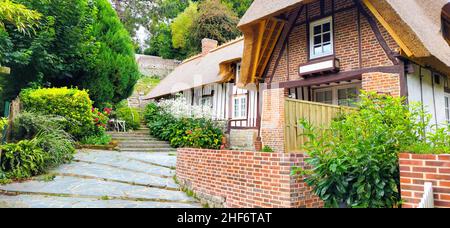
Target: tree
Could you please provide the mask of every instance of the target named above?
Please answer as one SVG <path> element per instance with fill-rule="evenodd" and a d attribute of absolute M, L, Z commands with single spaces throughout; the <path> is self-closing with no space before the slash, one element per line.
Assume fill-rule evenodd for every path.
<path fill-rule="evenodd" d="M 238 16 L 240 18 L 242 17 L 253 2 L 255 0 L 222 0 L 222 2 L 235 12 Z"/>
<path fill-rule="evenodd" d="M 194 50 L 198 52 L 201 50 L 201 46 L 200 41 L 204 38 L 216 39 L 220 43 L 224 43 L 235 38 L 241 34 L 237 28 L 238 20 L 237 15 L 230 9 L 223 4 L 218 0 L 205 0 L 199 4 L 199 15 L 194 22 L 194 26 L 192 28 L 190 39 L 191 44 Z"/>
<path fill-rule="evenodd" d="M 40 26 L 34 34 L 26 35 L 19 32 L 11 25 L 6 24 L 3 33 L 0 29 L 0 48 L 4 58 L 0 59 L 0 64 L 5 65 L 11 68 L 11 75 L 2 79 L 4 84 L 2 94 L 0 94 L 1 101 L 9 100 L 17 96 L 21 89 L 26 87 L 75 86 L 89 90 L 96 106 L 100 106 L 106 103 L 114 103 L 127 98 L 137 80 L 138 72 L 134 57 L 133 44 L 129 35 L 120 22 L 116 13 L 107 0 L 16 0 L 28 8 L 39 12 L 43 15 Z"/>
<path fill-rule="evenodd" d="M 108 103 L 117 103 L 131 95 L 135 84 L 139 78 L 139 75 L 134 56 L 134 47 L 131 38 L 118 18 L 116 13 L 111 7 L 107 0 L 96 0 L 96 7 L 98 11 L 96 19 L 93 28 L 92 36 L 97 38 L 99 45 L 98 54 L 90 66 L 90 74 L 84 74 L 77 83 L 83 88 L 89 89 L 91 98 L 98 103 L 96 105 L 102 107 Z"/>
<path fill-rule="evenodd" d="M 197 20 L 198 16 L 198 5 L 197 3 L 193 3 L 191 2 L 189 6 L 180 14 L 175 18 L 171 25 L 172 35 L 172 43 L 174 48 L 186 48 L 190 33 L 190 31 L 192 28 L 194 21 Z"/>
<path fill-rule="evenodd" d="M 39 20 L 41 18 L 41 14 L 35 11 L 27 9 L 24 5 L 11 2 L 10 0 L 0 0 L 0 28 L 3 29 L 5 28 L 5 21 L 10 23 L 16 26 L 17 30 L 24 33 L 29 29 L 33 29 L 38 26 Z"/>

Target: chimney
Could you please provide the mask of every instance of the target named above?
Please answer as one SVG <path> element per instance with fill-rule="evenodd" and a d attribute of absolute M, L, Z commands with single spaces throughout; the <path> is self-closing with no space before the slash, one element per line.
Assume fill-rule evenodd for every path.
<path fill-rule="evenodd" d="M 202 40 L 202 56 L 203 56 L 207 55 L 210 51 L 218 47 L 218 41 L 211 39 L 205 38 L 203 39 Z"/>

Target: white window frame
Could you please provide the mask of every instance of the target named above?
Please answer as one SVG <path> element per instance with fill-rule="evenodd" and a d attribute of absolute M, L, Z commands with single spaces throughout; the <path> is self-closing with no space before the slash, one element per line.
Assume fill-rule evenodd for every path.
<path fill-rule="evenodd" d="M 449 93 L 445 93 L 444 97 L 444 101 L 445 103 L 444 105 L 446 117 L 447 124 L 448 122 L 450 125 L 450 95 Z"/>
<path fill-rule="evenodd" d="M 336 86 L 332 87 L 322 88 L 313 89 L 313 98 L 314 102 L 318 102 L 316 101 L 317 95 L 315 95 L 319 92 L 332 91 L 332 105 L 339 105 L 339 100 L 338 91 L 343 89 L 356 88 L 358 97 L 360 95 L 360 91 L 362 87 L 360 84 L 347 84 L 349 85 L 344 85 Z"/>
<path fill-rule="evenodd" d="M 315 59 L 323 57 L 328 56 L 334 55 L 334 33 L 333 22 L 333 18 L 331 15 L 330 17 L 324 18 L 310 23 L 309 41 L 310 51 L 310 60 Z M 329 53 L 314 54 L 314 36 L 319 34 L 314 34 L 314 27 L 325 24 L 326 23 L 330 23 L 330 40 L 331 48 Z M 323 30 L 321 34 L 319 35 L 323 35 Z M 322 45 L 323 47 L 323 43 L 322 41 Z"/>
<path fill-rule="evenodd" d="M 247 114 L 248 100 L 247 95 L 237 95 L 233 96 L 232 115 L 232 119 L 235 120 L 242 120 L 247 119 L 248 112 Z M 236 101 L 238 101 L 237 110 L 236 107 Z"/>

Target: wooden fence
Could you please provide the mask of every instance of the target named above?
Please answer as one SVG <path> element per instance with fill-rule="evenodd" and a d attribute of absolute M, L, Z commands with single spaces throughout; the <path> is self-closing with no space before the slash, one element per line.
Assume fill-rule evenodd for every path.
<path fill-rule="evenodd" d="M 303 152 L 303 146 L 308 139 L 303 134 L 303 130 L 299 123 L 299 120 L 304 119 L 308 121 L 316 127 L 323 127 L 328 128 L 331 124 L 332 120 L 342 113 L 349 113 L 358 110 L 354 108 L 331 105 L 319 103 L 286 98 L 285 107 L 285 143 L 287 152 Z"/>

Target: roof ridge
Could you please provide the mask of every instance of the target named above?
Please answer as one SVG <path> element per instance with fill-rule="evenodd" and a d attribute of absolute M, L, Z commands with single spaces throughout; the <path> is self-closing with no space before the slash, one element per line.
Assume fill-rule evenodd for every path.
<path fill-rule="evenodd" d="M 242 36 L 239 37 L 233 40 L 231 40 L 211 50 L 210 53 L 213 52 L 217 51 L 224 48 L 232 45 L 243 40 L 245 38 Z M 195 55 L 184 60 L 181 64 L 185 64 L 186 63 L 194 60 L 198 58 L 204 57 L 201 53 L 196 55 Z M 206 54 L 205 56 L 207 56 Z"/>

